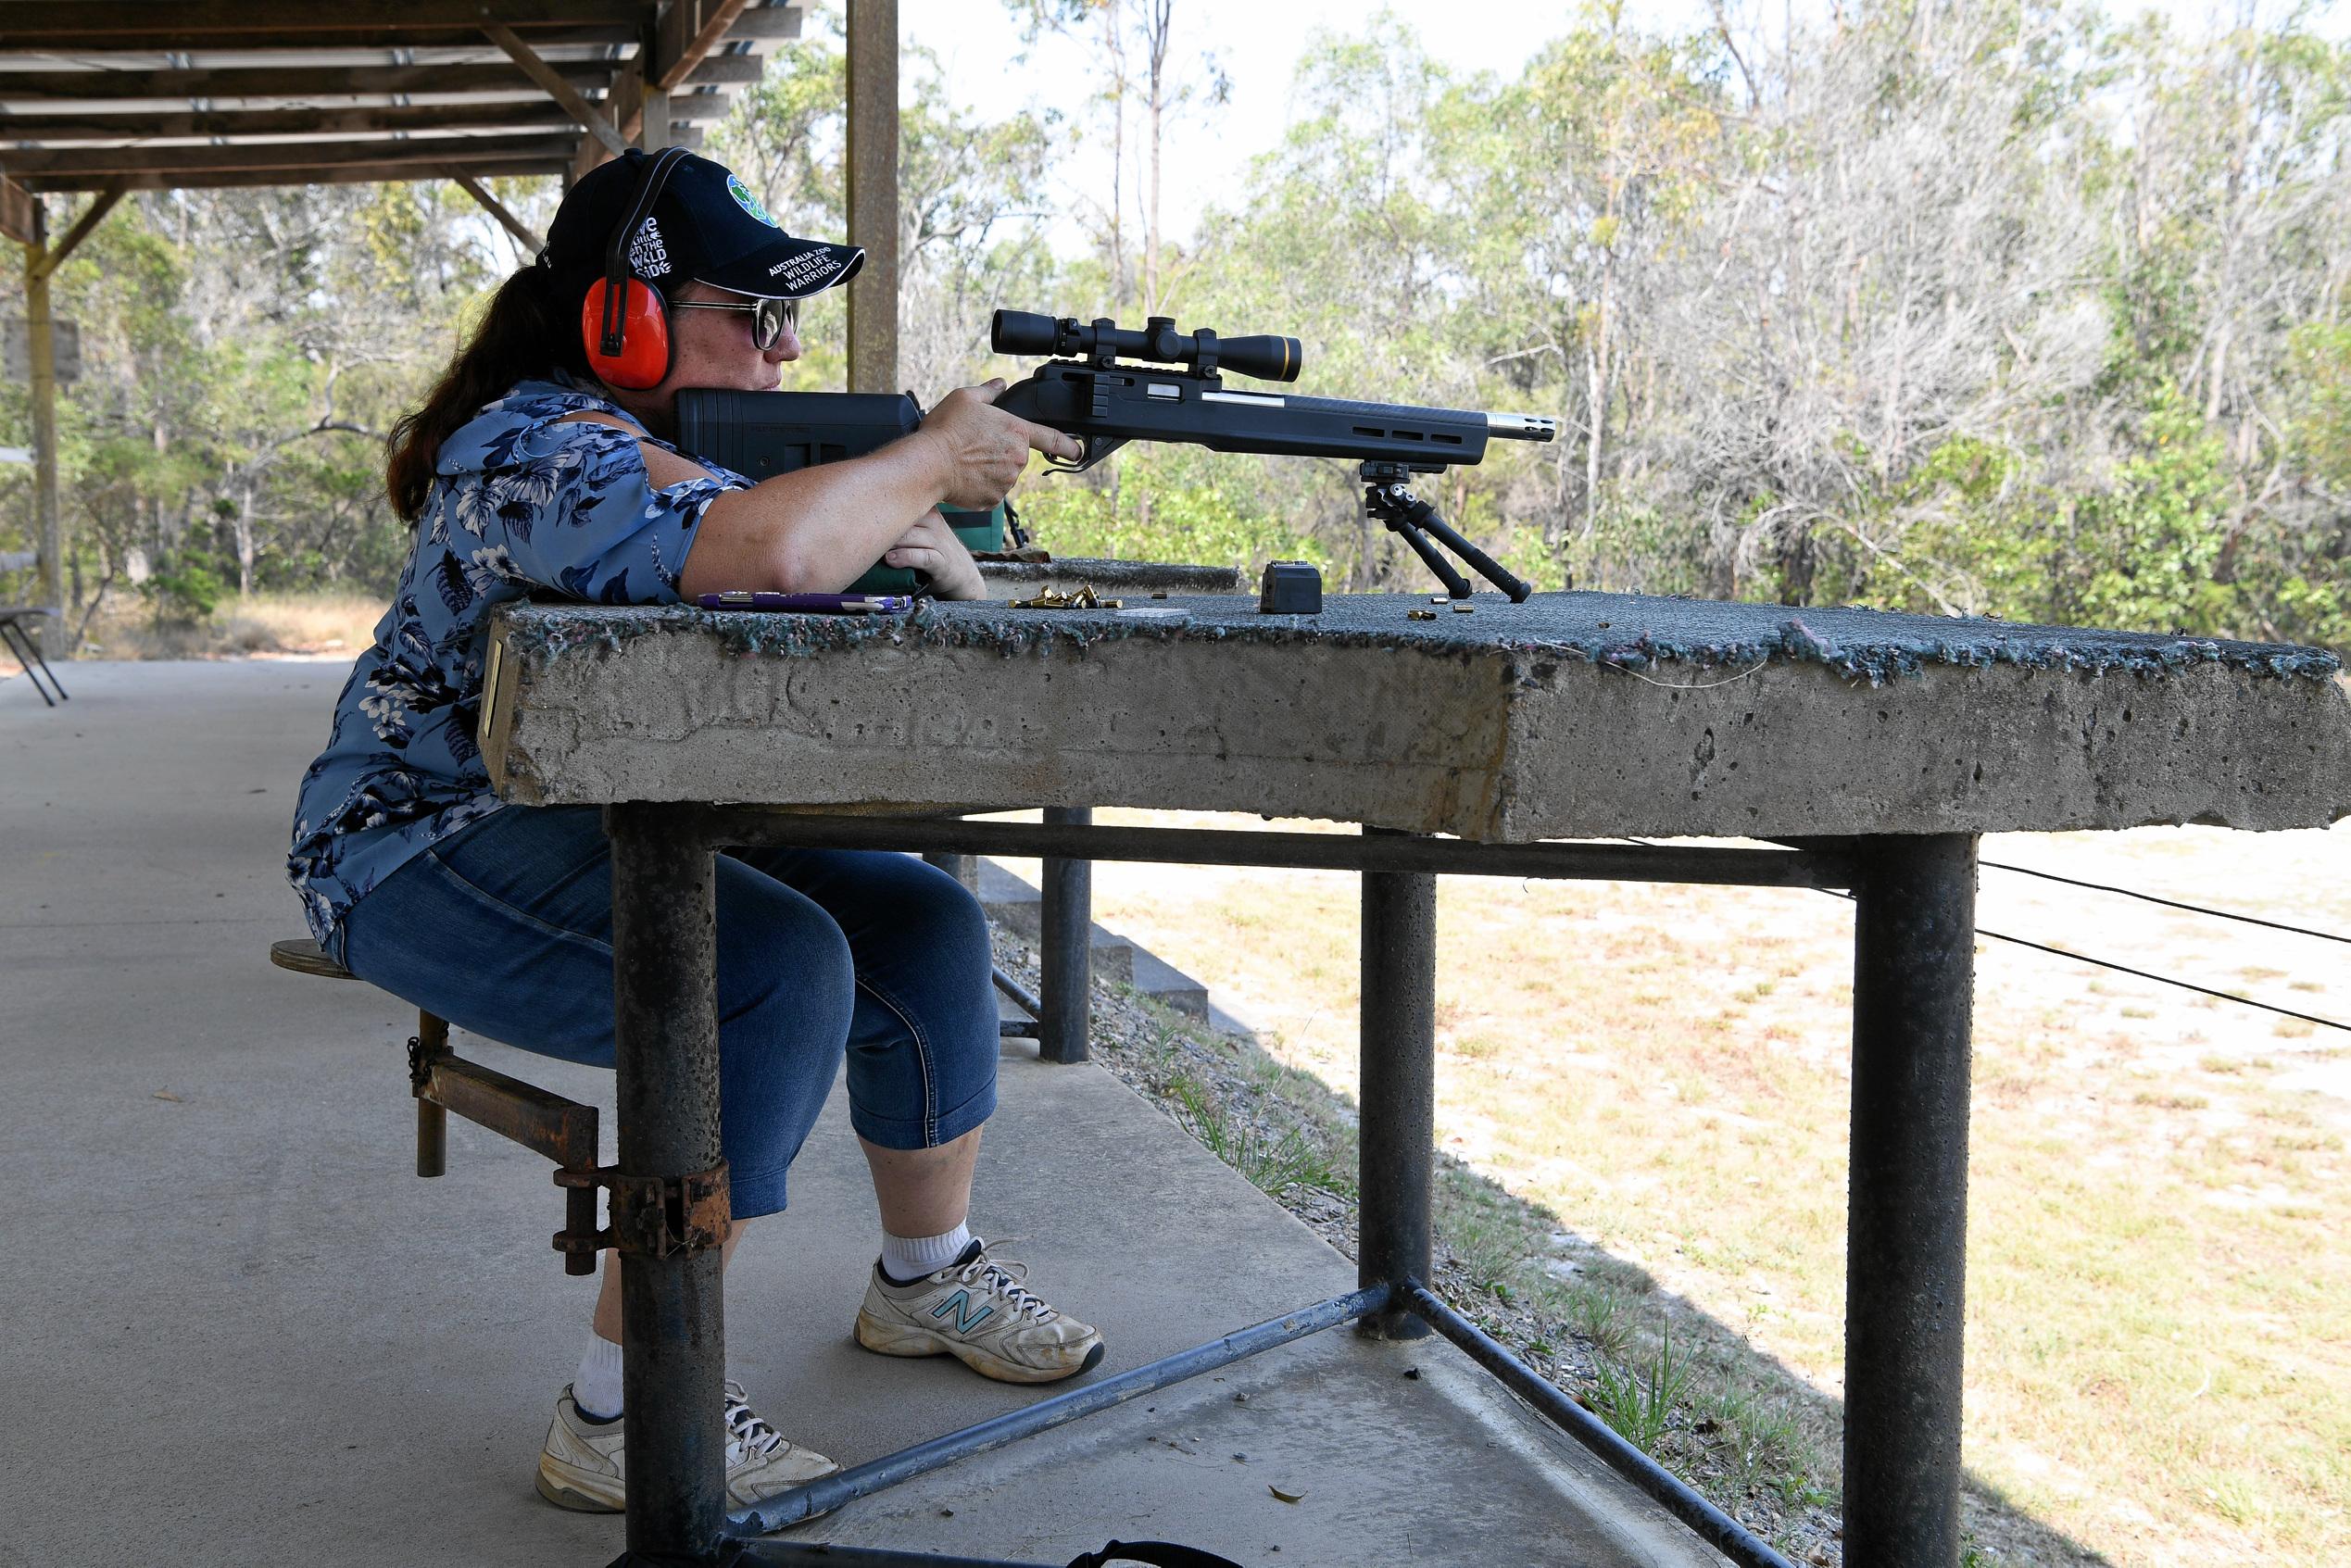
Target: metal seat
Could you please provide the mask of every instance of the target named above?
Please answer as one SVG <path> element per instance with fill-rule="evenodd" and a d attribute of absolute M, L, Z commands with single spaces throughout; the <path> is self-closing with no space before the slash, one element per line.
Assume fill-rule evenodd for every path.
<path fill-rule="evenodd" d="M 445 1174 L 446 1148 L 446 1117 L 449 1110 L 551 1160 L 557 1167 L 553 1180 L 566 1190 L 567 1224 L 553 1236 L 553 1247 L 564 1254 L 566 1273 L 584 1275 L 594 1273 L 597 1253 L 613 1239 L 597 1225 L 597 1192 L 613 1174 L 597 1165 L 598 1110 L 458 1056 L 449 1050 L 447 1022 L 421 1009 L 418 1034 L 409 1041 L 410 1086 L 418 1104 L 417 1173 L 423 1178 Z M 270 945 L 270 962 L 290 972 L 332 979 L 358 979 L 309 938 L 279 940 Z"/>

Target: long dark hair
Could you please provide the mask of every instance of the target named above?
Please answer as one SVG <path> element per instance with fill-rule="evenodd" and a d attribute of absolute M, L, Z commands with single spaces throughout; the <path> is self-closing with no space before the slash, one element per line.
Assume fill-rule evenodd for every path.
<path fill-rule="evenodd" d="M 397 420 L 387 438 L 386 487 L 396 513 L 413 525 L 424 508 L 440 445 L 484 407 L 522 381 L 561 369 L 585 378 L 588 369 L 578 317 L 584 288 L 545 267 L 529 263 L 501 284 L 470 339 L 420 408 Z"/>

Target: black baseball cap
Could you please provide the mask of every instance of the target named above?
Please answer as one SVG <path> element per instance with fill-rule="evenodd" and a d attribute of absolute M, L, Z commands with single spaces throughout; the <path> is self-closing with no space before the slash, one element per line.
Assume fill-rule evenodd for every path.
<path fill-rule="evenodd" d="M 676 161 L 652 209 L 629 245 L 629 270 L 668 295 L 679 282 L 697 281 L 749 295 L 799 299 L 847 282 L 861 270 L 864 249 L 793 237 L 783 231 L 752 191 L 723 165 L 687 153 Z M 644 174 L 647 155 L 633 149 L 588 172 L 568 191 L 550 227 L 541 261 L 567 279 L 585 281 L 603 274 L 612 233 L 627 218 Z"/>

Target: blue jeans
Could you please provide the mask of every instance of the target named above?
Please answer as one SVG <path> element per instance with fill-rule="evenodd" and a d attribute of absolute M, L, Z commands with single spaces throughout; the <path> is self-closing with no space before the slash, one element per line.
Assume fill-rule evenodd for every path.
<path fill-rule="evenodd" d="M 892 1150 L 938 1147 L 980 1125 L 994 1110 L 999 1041 L 987 929 L 978 904 L 956 880 L 912 857 L 882 852 L 737 850 L 717 858 L 716 918 L 722 1139 L 737 1220 L 783 1210 L 786 1171 L 820 1112 L 846 1048 L 852 1125 L 861 1136 Z M 615 1060 L 610 849 L 596 809 L 508 807 L 416 856 L 360 899 L 346 920 L 346 966 L 360 978 L 473 1033 L 540 1054 L 610 1068 Z"/>

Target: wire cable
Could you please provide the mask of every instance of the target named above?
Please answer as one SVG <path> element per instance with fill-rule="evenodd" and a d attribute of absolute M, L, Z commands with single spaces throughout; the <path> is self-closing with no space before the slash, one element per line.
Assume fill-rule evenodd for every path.
<path fill-rule="evenodd" d="M 2324 1027 L 2351 1033 L 2351 1023 L 2302 1012 L 2234 993 L 2223 991 L 1979 926 L 1977 935 L 2220 999 L 2226 1000 Z M 1813 889 L 1849 902 L 1855 901 L 1854 895 L 1828 888 Z M 1621 841 L 1653 848 L 1659 847 L 1642 839 L 1625 837 Z"/>
<path fill-rule="evenodd" d="M 2198 906 L 2125 888 L 2080 880 L 2040 870 L 2001 862 L 1980 860 L 1980 865 L 2092 890 L 2114 894 L 2194 913 L 2254 924 L 2279 931 L 2351 945 L 2351 935 L 2296 926 L 2236 912 Z"/>
<path fill-rule="evenodd" d="M 1978 926 L 1977 935 L 2225 1000 L 2230 1001 L 2336 1030 L 2351 1033 L 2351 1023 L 2305 1013 L 2247 997 L 2216 989 L 2102 959 Z M 1851 902 L 1855 896 L 1832 889 L 1817 889 Z"/>

